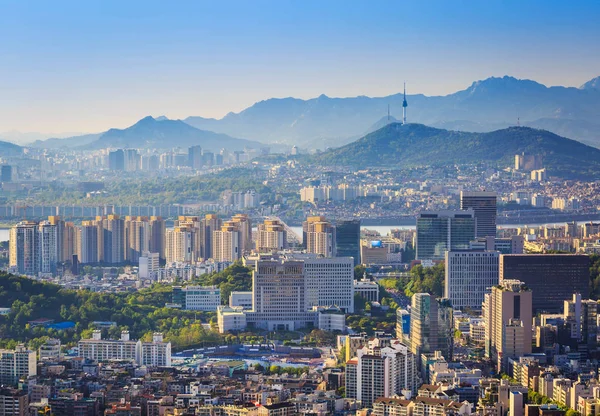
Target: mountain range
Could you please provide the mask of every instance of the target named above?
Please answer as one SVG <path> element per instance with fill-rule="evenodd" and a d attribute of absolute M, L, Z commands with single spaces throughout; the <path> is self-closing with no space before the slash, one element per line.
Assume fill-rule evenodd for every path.
<path fill-rule="evenodd" d="M 357 168 L 372 167 L 406 167 L 427 165 L 432 166 L 447 166 L 470 163 L 484 163 L 502 168 L 514 165 L 514 155 L 524 153 L 542 155 L 549 174 L 564 178 L 583 179 L 597 179 L 600 175 L 600 150 L 550 132 L 526 127 L 512 127 L 491 132 L 481 133 L 452 131 L 430 127 L 420 124 L 411 124 L 391 123 L 350 144 L 311 156 L 306 156 L 309 161 L 325 166 L 339 165 L 350 166 Z"/>
<path fill-rule="evenodd" d="M 170 120 L 163 116 L 156 118 L 147 116 L 128 128 L 122 129 L 111 129 L 103 133 L 83 135 L 65 139 L 51 139 L 33 142 L 32 146 L 36 147 L 55 148 L 59 147 L 75 148 L 83 150 L 89 150 L 113 147 L 136 148 L 160 148 L 167 149 L 177 147 L 186 148 L 195 145 L 199 145 L 206 149 L 217 151 L 223 148 L 230 150 L 240 150 L 246 147 L 251 148 L 258 148 L 265 145 L 259 142 L 231 137 L 225 134 L 201 130 L 191 126 L 179 120 Z"/>
<path fill-rule="evenodd" d="M 127 129 L 111 129 L 105 132 L 62 139 L 39 140 L 31 144 L 36 147 L 96 148 L 108 145 L 138 147 L 169 145 L 173 147 L 205 142 L 208 148 L 244 146 L 257 147 L 261 143 L 271 145 L 280 144 L 286 147 L 296 145 L 305 150 L 333 148 L 347 144 L 387 124 L 402 118 L 402 93 L 385 97 L 366 97 L 332 98 L 325 95 L 306 100 L 294 98 L 273 98 L 258 102 L 238 113 L 230 113 L 220 119 L 193 116 L 182 120 L 171 120 L 164 116 L 155 118 L 147 117 Z M 407 119 L 409 123 L 424 124 L 442 129 L 472 132 L 489 132 L 517 125 L 543 129 L 600 148 L 600 77 L 595 78 L 578 87 L 547 87 L 534 81 L 505 76 L 477 81 L 464 90 L 444 96 L 408 95 Z M 391 113 L 388 121 L 388 107 Z"/>
<path fill-rule="evenodd" d="M 444 96 L 408 95 L 407 121 L 446 129 L 476 132 L 485 132 L 520 125 L 544 129 L 600 148 L 600 77 L 588 81 L 579 88 L 569 87 L 547 87 L 534 81 L 505 76 L 500 78 L 494 77 L 475 82 L 464 90 Z M 369 97 L 333 98 L 322 95 L 316 98 L 305 100 L 294 98 L 273 98 L 259 102 L 238 113 L 230 113 L 221 119 L 190 117 L 183 120 L 187 123 L 198 128 L 256 140 L 266 143 L 284 143 L 306 148 L 336 147 L 350 142 L 358 138 L 387 113 L 388 104 L 392 115 L 399 120 L 402 116 L 402 93 L 384 97 Z"/>
<path fill-rule="evenodd" d="M 6 141 L 0 141 L 0 155 L 5 157 L 10 156 L 18 156 L 22 155 L 24 149 L 20 146 Z"/>

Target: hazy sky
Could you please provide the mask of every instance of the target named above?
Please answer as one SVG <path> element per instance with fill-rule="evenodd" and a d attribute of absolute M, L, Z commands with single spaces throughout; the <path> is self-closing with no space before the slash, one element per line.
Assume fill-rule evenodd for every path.
<path fill-rule="evenodd" d="M 41 1 L 0 0 L 0 132 L 9 130 L 53 132 L 69 131 L 96 132 L 112 127 L 125 127 L 147 115 L 181 118 L 191 115 L 220 118 L 230 111 L 238 112 L 255 102 L 272 97 L 354 96 L 358 95 L 381 96 L 400 91 L 406 79 L 410 93 L 444 95 L 468 87 L 472 81 L 505 74 L 533 79 L 548 85 L 577 86 L 600 74 L 600 1 L 495 1 L 491 0 L 363 1 L 354 0 L 192 1 L 107 0 Z"/>

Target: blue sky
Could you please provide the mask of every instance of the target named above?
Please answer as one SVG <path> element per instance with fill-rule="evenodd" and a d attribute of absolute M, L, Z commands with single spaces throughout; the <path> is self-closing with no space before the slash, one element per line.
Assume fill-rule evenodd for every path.
<path fill-rule="evenodd" d="M 230 111 L 238 112 L 255 102 L 272 97 L 354 96 L 358 95 L 381 96 L 400 91 L 406 79 L 410 93 L 444 95 L 467 87 L 475 80 L 507 74 L 552 85 L 577 86 L 600 74 L 600 1 L 415 1 L 302 0 L 290 1 L 98 1 L 0 1 L 0 132 L 9 130 L 55 132 L 71 131 L 94 132 L 113 127 L 124 127 L 149 114 L 180 118 L 192 115 L 220 118 Z"/>

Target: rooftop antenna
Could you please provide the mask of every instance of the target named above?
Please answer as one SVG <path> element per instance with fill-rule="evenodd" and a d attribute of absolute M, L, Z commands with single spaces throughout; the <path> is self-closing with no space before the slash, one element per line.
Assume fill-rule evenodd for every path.
<path fill-rule="evenodd" d="M 408 103 L 407 105 L 406 94 L 406 84 L 404 81 L 404 93 L 403 102 L 402 107 L 403 105 L 403 125 L 407 124 L 406 123 L 406 110 Z"/>

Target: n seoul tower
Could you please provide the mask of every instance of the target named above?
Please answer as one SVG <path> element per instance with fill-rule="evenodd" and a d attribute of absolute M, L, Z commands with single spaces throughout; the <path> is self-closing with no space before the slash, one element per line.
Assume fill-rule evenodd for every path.
<path fill-rule="evenodd" d="M 406 94 L 406 85 L 404 82 L 404 97 L 402 106 L 403 108 L 403 125 L 407 124 L 406 123 L 406 111 L 408 104 L 407 105 Z"/>

